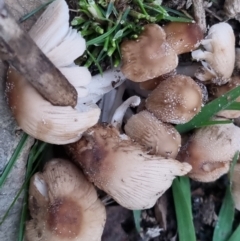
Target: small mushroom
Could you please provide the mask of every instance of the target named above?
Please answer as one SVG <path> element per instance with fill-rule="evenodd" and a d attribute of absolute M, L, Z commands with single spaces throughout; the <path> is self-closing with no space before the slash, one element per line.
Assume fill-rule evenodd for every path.
<path fill-rule="evenodd" d="M 167 73 L 175 69 L 178 63 L 178 58 L 175 52 L 166 41 L 166 35 L 163 29 L 159 25 L 155 24 L 149 24 L 144 26 L 144 29 L 137 40 L 126 40 L 121 44 L 122 64 L 121 70 L 126 77 L 131 80 L 137 82 L 141 82 L 158 77 L 159 76 Z"/>
<path fill-rule="evenodd" d="M 125 135 L 121 135 L 117 129 L 110 125 L 105 126 L 98 124 L 86 131 L 83 137 L 78 142 L 67 145 L 67 149 L 73 160 L 81 166 L 88 179 L 92 182 L 99 188 L 107 193 L 117 202 L 124 207 L 131 209 L 144 209 L 151 208 L 162 194 L 170 187 L 175 176 L 181 176 L 190 171 L 191 166 L 185 163 L 181 163 L 176 160 L 170 158 L 166 159 L 162 157 L 147 154 L 143 147 L 130 139 Z"/>
<path fill-rule="evenodd" d="M 37 173 L 31 178 L 29 194 L 29 208 L 32 219 L 26 223 L 26 237 L 27 241 L 37 241 L 41 240 L 48 241 L 55 241 L 59 240 L 70 241 L 100 241 L 106 218 L 106 213 L 105 208 L 99 199 L 98 199 L 96 191 L 93 185 L 89 183 L 81 172 L 76 166 L 68 161 L 60 159 L 54 159 L 46 164 L 42 173 Z"/>
<path fill-rule="evenodd" d="M 182 147 L 179 154 L 177 158 L 181 161 L 186 162 L 192 165 L 192 169 L 188 176 L 197 181 L 206 182 L 210 182 L 214 181 L 229 171 L 229 167 L 232 160 L 236 152 L 240 150 L 240 144 L 239 140 L 240 132 L 240 128 L 231 123 L 230 124 L 214 125 L 198 129 L 194 133 L 190 138 L 186 144 L 186 145 Z"/>
<path fill-rule="evenodd" d="M 176 158 L 176 157 L 181 146 L 181 137 L 174 127 L 167 123 L 163 123 L 154 116 L 154 115 L 147 111 L 142 111 L 137 114 L 133 115 L 127 122 L 124 128 L 127 135 L 134 140 L 139 143 L 146 147 L 149 154 L 158 155 L 167 158 Z"/>
<path fill-rule="evenodd" d="M 234 168 L 232 180 L 232 194 L 235 206 L 236 209 L 240 211 L 240 163 L 238 162 L 235 166 Z"/>
<path fill-rule="evenodd" d="M 6 90 L 8 103 L 19 126 L 28 134 L 36 138 L 49 143 L 58 144 L 64 144 L 76 141 L 80 138 L 82 133 L 90 127 L 97 123 L 100 115 L 100 109 L 94 104 L 80 104 L 78 99 L 78 104 L 75 108 L 59 106 L 54 106 L 42 97 L 34 87 L 22 76 L 15 70 L 10 68 L 7 75 Z M 91 79 L 91 75 L 87 68 L 76 66 L 73 61 L 84 52 L 86 47 L 85 40 L 78 34 L 76 30 L 69 28 L 69 12 L 67 4 L 64 0 L 55 0 L 46 10 L 30 31 L 30 34 L 34 40 L 43 51 L 76 89 L 80 99 L 87 94 L 86 86 Z M 63 25 L 63 28 L 59 27 Z"/>
<path fill-rule="evenodd" d="M 202 93 L 201 89 L 198 84 L 196 84 L 192 78 L 182 75 L 175 75 L 161 82 L 156 89 L 154 89 L 146 100 L 146 106 L 147 110 L 154 114 L 157 118 L 164 122 L 168 122 L 174 124 L 182 124 L 187 122 L 193 118 L 201 109 L 202 103 Z"/>
<path fill-rule="evenodd" d="M 196 75 L 197 78 L 202 81 L 206 81 L 211 80 L 211 82 L 220 85 L 227 83 L 230 79 L 233 72 L 235 61 L 235 36 L 232 27 L 227 23 L 222 22 L 212 26 L 209 30 L 207 37 L 201 41 L 201 45 L 206 49 L 206 51 L 200 50 L 196 50 L 192 52 L 193 59 L 197 60 L 202 62 L 203 68 Z"/>
<path fill-rule="evenodd" d="M 172 22 L 167 24 L 163 27 L 163 28 L 166 34 L 166 40 L 175 51 L 178 55 L 184 53 L 190 52 L 197 48 L 200 44 L 200 42 L 203 38 L 203 32 L 198 24 L 194 23 L 188 23 Z"/>
<path fill-rule="evenodd" d="M 227 92 L 237 87 L 238 86 L 240 86 L 240 76 L 233 76 L 230 81 L 226 84 L 221 86 L 212 86 L 211 91 L 211 92 L 215 98 L 217 98 L 223 95 Z M 217 116 L 228 118 L 231 119 L 234 119 L 240 117 L 240 111 L 238 110 L 223 110 L 219 112 L 218 111 Z M 236 100 L 236 102 L 240 102 L 240 98 L 239 96 Z"/>

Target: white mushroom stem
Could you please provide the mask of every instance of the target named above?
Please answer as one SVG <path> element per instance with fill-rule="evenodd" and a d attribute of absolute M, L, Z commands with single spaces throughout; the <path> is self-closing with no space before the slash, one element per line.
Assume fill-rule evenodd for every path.
<path fill-rule="evenodd" d="M 122 99 L 126 88 L 125 81 L 123 84 L 104 95 L 100 103 L 99 104 L 100 109 L 101 107 L 101 112 L 100 121 L 103 122 L 109 123 L 112 120 L 114 113 L 117 108 L 117 107 L 121 105 L 123 101 Z"/>
<path fill-rule="evenodd" d="M 89 94 L 85 97 L 80 99 L 78 103 L 87 103 L 92 102 L 90 103 L 95 103 L 102 99 L 103 95 L 109 92 L 115 88 L 121 85 L 126 79 L 126 78 L 122 73 L 119 68 L 114 68 L 104 72 L 103 75 L 100 74 L 93 76 L 91 81 L 87 87 L 88 93 Z"/>
<path fill-rule="evenodd" d="M 112 125 L 118 129 L 120 129 L 120 128 L 122 124 L 123 118 L 127 109 L 130 107 L 135 107 L 139 105 L 141 101 L 140 97 L 136 96 L 132 96 L 122 103 L 116 110 L 112 118 L 111 123 Z"/>

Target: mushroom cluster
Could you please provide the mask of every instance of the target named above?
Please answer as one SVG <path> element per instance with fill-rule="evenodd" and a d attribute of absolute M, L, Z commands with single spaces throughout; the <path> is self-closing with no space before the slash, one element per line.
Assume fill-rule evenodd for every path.
<path fill-rule="evenodd" d="M 209 126 L 194 130 L 187 141 L 182 147 L 177 157 L 178 160 L 189 163 L 193 169 L 189 172 L 188 176 L 195 180 L 203 182 L 212 182 L 228 172 L 232 160 L 236 152 L 240 150 L 239 138 L 240 132 L 240 128 L 232 123 L 227 124 L 220 124 Z M 227 92 L 239 86 L 239 72 L 233 73 L 234 67 L 237 63 L 238 59 L 235 59 L 235 38 L 232 27 L 226 23 L 219 23 L 210 27 L 208 34 L 205 39 L 201 41 L 201 45 L 205 48 L 206 52 L 200 49 L 192 52 L 192 57 L 197 60 L 201 60 L 203 66 L 195 72 L 195 76 L 196 78 L 206 84 L 209 91 L 210 97 L 212 99 L 222 96 Z M 238 118 L 240 114 L 239 110 L 223 110 L 217 113 L 214 120 L 227 120 L 225 118 L 231 119 Z M 239 98 L 237 98 L 235 102 L 239 102 Z M 225 29 L 223 37 L 223 29 Z"/>
<path fill-rule="evenodd" d="M 45 142 L 57 144 L 66 144 L 65 149 L 75 164 L 61 159 L 54 159 L 47 163 L 42 171 L 35 174 L 31 180 L 29 194 L 29 208 L 32 219 L 26 225 L 26 240 L 71 240 L 94 241 L 100 240 L 106 217 L 105 209 L 98 197 L 94 185 L 105 192 L 121 205 L 131 210 L 152 208 L 157 200 L 171 185 L 174 177 L 186 175 L 197 181 L 208 182 L 213 181 L 228 172 L 231 161 L 236 151 L 240 150 L 240 128 L 232 124 L 208 126 L 194 131 L 183 146 L 180 133 L 173 126 L 186 123 L 202 110 L 205 89 L 192 77 L 177 73 L 178 55 L 191 52 L 194 59 L 201 60 L 203 66 L 194 76 L 199 80 L 224 85 L 213 88 L 212 93 L 216 97 L 239 85 L 239 76 L 232 77 L 235 58 L 234 44 L 235 40 L 231 26 L 225 23 L 212 26 L 206 38 L 203 40 L 203 32 L 196 23 L 171 23 L 161 27 L 156 24 L 147 24 L 137 40 L 126 40 L 121 44 L 122 62 L 121 71 L 118 69 L 108 70 L 103 77 L 98 76 L 92 79 L 91 75 L 87 68 L 75 65 L 74 60 L 83 54 L 86 48 L 86 42 L 78 32 L 68 27 L 69 16 L 67 4 L 64 0 L 55 0 L 31 29 L 29 33 L 39 47 L 76 89 L 78 94 L 78 103 L 76 107 L 64 106 L 55 106 L 50 103 L 22 76 L 11 67 L 8 72 L 7 85 L 8 103 L 20 127 L 30 135 Z M 110 124 L 97 123 L 100 116 L 100 109 L 96 104 L 103 95 L 122 83 L 126 77 L 132 81 L 140 83 L 141 87 L 151 90 L 144 102 L 142 110 L 128 118 L 123 128 L 125 133 L 121 133 L 123 115 L 128 107 L 140 105 L 141 99 L 137 96 L 132 96 L 116 109 Z M 231 119 L 240 116 L 239 112 L 230 115 L 223 111 L 217 114 Z M 207 51 L 194 50 L 201 44 Z M 225 51 L 230 40 L 230 51 Z M 222 33 L 222 27 L 229 34 Z M 83 173 L 77 168 L 81 166 Z"/>
<path fill-rule="evenodd" d="M 137 142 L 144 146 L 150 153 L 167 157 L 172 157 L 183 162 L 189 163 L 193 167 L 188 175 L 195 180 L 206 182 L 213 181 L 228 172 L 231 161 L 236 151 L 240 150 L 238 138 L 240 129 L 233 124 L 229 124 L 209 126 L 195 130 L 181 148 L 181 142 L 177 142 L 170 144 L 171 135 L 164 135 L 162 129 L 162 125 L 177 124 L 184 124 L 191 120 L 196 114 L 200 112 L 203 103 L 207 102 L 206 96 L 208 96 L 206 84 L 211 84 L 210 89 L 210 99 L 219 97 L 235 87 L 239 86 L 239 73 L 232 76 L 235 65 L 238 69 L 238 58 L 235 63 L 235 38 L 232 27 L 226 23 L 221 23 L 213 25 L 209 30 L 207 36 L 203 39 L 203 34 L 198 30 L 199 26 L 190 24 L 170 23 L 162 28 L 152 25 L 147 25 L 143 34 L 139 39 L 124 42 L 122 46 L 123 62 L 122 71 L 131 81 L 140 82 L 140 87 L 151 91 L 145 99 L 145 109 L 134 115 L 128 120 L 124 128 L 127 135 Z M 162 63 L 163 59 L 169 54 L 170 59 L 168 63 L 172 63 L 171 58 L 173 51 L 162 52 L 149 67 L 147 63 L 144 69 L 141 68 L 139 62 L 148 54 L 147 61 L 154 61 L 153 55 L 157 55 L 160 51 L 160 46 L 166 46 L 174 50 L 176 55 L 192 51 L 192 57 L 196 60 L 201 60 L 203 67 L 198 68 L 195 74 L 194 78 L 180 74 L 176 74 L 175 68 L 175 64 L 164 72 L 155 72 L 151 67 L 160 65 L 164 66 L 166 62 Z M 146 48 L 142 44 L 146 44 L 148 36 L 152 44 L 155 36 L 150 34 L 153 29 L 159 34 L 162 33 L 162 39 L 156 47 L 152 49 L 150 47 Z M 239 110 L 222 110 L 216 116 L 228 118 L 237 118 L 240 114 Z M 184 29 L 188 29 L 188 32 L 195 31 L 195 39 L 191 44 L 186 34 Z M 204 47 L 206 51 L 200 49 L 195 50 L 200 44 Z M 141 49 L 136 54 L 131 52 L 136 48 Z M 142 72 L 148 75 L 143 76 Z M 127 49 L 128 54 L 124 53 Z M 169 146 L 166 150 L 166 148 L 169 142 Z M 148 53 L 144 51 L 148 49 Z M 177 145 L 179 149 L 175 149 Z"/>
<path fill-rule="evenodd" d="M 92 182 L 99 188 L 107 193 L 121 205 L 129 209 L 144 209 L 151 208 L 156 202 L 159 197 L 170 187 L 175 176 L 181 176 L 186 174 L 191 170 L 191 166 L 186 163 L 182 163 L 173 159 L 149 154 L 141 145 L 133 141 L 127 135 L 121 135 L 117 129 L 111 125 L 102 125 L 98 124 L 86 131 L 78 142 L 67 145 L 68 152 L 74 161 L 80 165 L 88 179 Z"/>
<path fill-rule="evenodd" d="M 163 27 L 163 28 L 156 24 L 148 24 L 144 26 L 144 30 L 136 40 L 126 40 L 121 44 L 122 64 L 121 70 L 126 77 L 131 80 L 137 82 L 142 82 L 159 77 L 170 72 L 176 68 L 178 64 L 178 55 L 184 53 L 189 52 L 198 47 L 203 36 L 202 31 L 198 25 L 194 23 L 170 23 Z"/>
<path fill-rule="evenodd" d="M 18 124 L 25 132 L 34 137 L 43 141 L 54 144 L 66 144 L 76 141 L 81 138 L 83 132 L 98 122 L 100 115 L 100 109 L 95 103 L 100 99 L 102 95 L 121 84 L 124 80 L 122 74 L 116 70 L 110 71 L 111 74 L 107 73 L 103 76 L 97 75 L 93 80 L 89 70 L 85 67 L 77 66 L 73 61 L 83 54 L 86 49 L 86 42 L 82 36 L 76 30 L 69 27 L 69 10 L 65 0 L 56 0 L 48 6 L 46 10 L 32 27 L 29 34 L 38 46 L 43 52 L 74 87 L 78 94 L 78 99 L 77 104 L 74 108 L 70 106 L 57 106 L 53 105 L 48 101 L 22 76 L 14 69 L 10 67 L 7 75 L 6 90 L 8 103 Z"/>

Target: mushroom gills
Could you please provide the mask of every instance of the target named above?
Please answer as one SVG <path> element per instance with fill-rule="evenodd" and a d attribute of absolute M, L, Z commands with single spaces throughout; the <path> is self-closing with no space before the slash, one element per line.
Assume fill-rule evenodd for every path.
<path fill-rule="evenodd" d="M 88 179 L 92 182 L 99 188 L 107 193 L 117 202 L 122 206 L 131 209 L 144 209 L 151 208 L 162 194 L 171 186 L 172 182 L 175 177 L 184 175 L 191 170 L 191 166 L 186 163 L 181 163 L 171 158 L 167 159 L 161 156 L 149 155 L 142 146 L 133 141 L 125 135 L 122 137 L 117 129 L 110 125 L 102 125 L 98 124 L 88 130 L 84 135 L 82 139 L 75 143 L 70 144 L 66 147 L 68 152 L 76 163 L 81 166 Z"/>

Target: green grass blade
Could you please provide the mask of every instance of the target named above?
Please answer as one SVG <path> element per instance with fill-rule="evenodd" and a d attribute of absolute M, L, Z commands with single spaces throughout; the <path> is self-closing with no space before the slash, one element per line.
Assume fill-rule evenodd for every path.
<path fill-rule="evenodd" d="M 37 165 L 35 164 L 33 169 L 29 176 L 28 176 L 20 189 L 12 202 L 6 212 L 2 218 L 0 222 L 0 226 L 4 222 L 15 203 L 18 199 L 24 189 L 29 181 L 31 177 L 36 170 L 40 162 L 39 161 Z M 31 158 L 30 156 L 32 155 L 32 162 L 34 163 L 43 151 L 48 144 L 46 143 L 41 143 L 39 148 L 38 149 L 34 154 L 30 152 L 29 161 Z"/>
<path fill-rule="evenodd" d="M 168 20 L 174 22 L 182 22 L 191 23 L 194 21 L 192 19 L 181 17 L 166 16 L 163 17 L 164 20 Z"/>
<path fill-rule="evenodd" d="M 228 92 L 222 96 L 212 101 L 203 107 L 200 113 L 197 114 L 192 120 L 185 124 L 181 124 L 176 126 L 176 128 L 180 133 L 184 133 L 196 128 L 202 127 L 207 120 L 208 122 L 210 118 L 218 112 L 224 109 L 225 109 L 233 103 L 240 95 L 240 86 L 239 86 Z"/>
<path fill-rule="evenodd" d="M 173 182 L 172 189 L 174 201 L 175 209 L 177 220 L 178 233 L 179 237 L 179 241 L 188 241 L 186 240 L 196 241 L 195 231 L 193 223 L 193 221 L 191 203 L 190 183 L 188 178 L 186 177 L 180 177 L 175 179 Z"/>
<path fill-rule="evenodd" d="M 231 183 L 234 167 L 238 159 L 239 153 L 237 152 L 234 157 L 230 168 L 229 177 L 230 181 L 228 186 L 227 187 L 225 195 L 219 214 L 217 223 L 215 227 L 213 237 L 213 241 L 227 241 L 229 238 L 232 232 L 232 227 L 234 219 L 235 209 L 234 203 L 231 191 Z"/>
<path fill-rule="evenodd" d="M 141 211 L 142 210 L 133 210 L 133 214 L 135 226 L 138 233 L 140 233 L 141 229 L 140 225 Z"/>
<path fill-rule="evenodd" d="M 55 0 L 51 0 L 47 2 L 48 3 L 43 4 L 35 9 L 29 13 L 25 15 L 19 19 L 19 23 L 21 23 L 25 21 L 35 14 L 40 11 L 54 1 Z"/>
<path fill-rule="evenodd" d="M 164 9 L 169 13 L 173 13 L 178 16 L 185 18 L 188 17 L 186 15 L 176 10 L 163 6 L 161 7 Z"/>
<path fill-rule="evenodd" d="M 115 0 L 111 0 L 109 4 L 108 5 L 106 13 L 106 18 L 108 19 L 111 14 L 113 11 L 114 4 Z"/>
<path fill-rule="evenodd" d="M 233 103 L 226 108 L 228 110 L 240 110 L 240 102 L 235 102 Z"/>
<path fill-rule="evenodd" d="M 201 124 L 203 125 L 199 125 L 198 128 L 209 126 L 213 125 L 222 124 L 228 124 L 233 123 L 232 120 L 220 120 L 222 121 L 218 120 L 211 120 L 207 121 L 203 123 Z"/>
<path fill-rule="evenodd" d="M 86 45 L 88 46 L 101 43 L 104 42 L 105 38 L 106 38 L 112 34 L 110 33 L 113 33 L 117 27 L 118 25 L 118 24 L 116 25 L 107 32 L 95 38 L 88 41 L 87 41 Z"/>
<path fill-rule="evenodd" d="M 101 66 L 100 67 L 99 63 L 95 57 L 87 50 L 87 53 L 93 61 L 98 68 L 99 71 L 102 76 L 103 74 L 103 72 Z"/>
<path fill-rule="evenodd" d="M 29 181 L 36 169 L 39 165 L 42 159 L 42 157 L 46 151 L 47 147 L 49 147 L 49 145 L 45 143 L 37 142 L 36 142 L 30 152 L 29 155 L 27 166 L 26 175 L 24 186 L 24 197 L 23 204 L 20 221 L 19 228 L 18 237 L 18 241 L 23 241 L 24 234 L 25 228 L 25 224 L 27 219 L 28 207 L 28 197 Z M 34 167 L 33 169 L 33 163 L 34 165 L 37 161 L 36 167 Z M 41 154 L 41 158 L 40 156 Z"/>
<path fill-rule="evenodd" d="M 227 241 L 230 236 L 232 232 L 232 226 L 234 218 L 235 209 L 234 204 L 232 197 L 230 188 L 227 188 L 221 209 L 219 214 L 218 221 L 216 225 L 214 230 L 213 241 Z"/>
<path fill-rule="evenodd" d="M 239 225 L 236 230 L 235 230 L 231 236 L 228 240 L 229 241 L 239 241 L 240 239 L 240 225 Z"/>
<path fill-rule="evenodd" d="M 17 159 L 26 143 L 28 136 L 26 133 L 24 133 L 15 150 L 12 156 L 9 161 L 0 177 L 0 189 L 5 182 L 9 174 L 17 160 Z"/>

